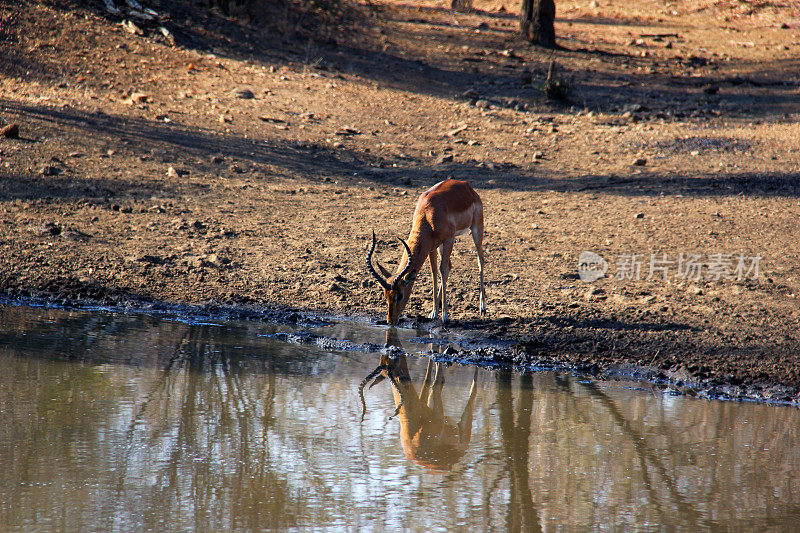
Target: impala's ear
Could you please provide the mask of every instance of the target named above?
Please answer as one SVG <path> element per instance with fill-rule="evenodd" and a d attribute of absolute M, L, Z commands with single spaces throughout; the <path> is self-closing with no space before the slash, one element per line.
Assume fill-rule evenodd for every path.
<path fill-rule="evenodd" d="M 385 278 L 389 278 L 391 276 L 391 272 L 387 269 L 386 269 L 376 258 L 375 263 L 382 274 Z"/>

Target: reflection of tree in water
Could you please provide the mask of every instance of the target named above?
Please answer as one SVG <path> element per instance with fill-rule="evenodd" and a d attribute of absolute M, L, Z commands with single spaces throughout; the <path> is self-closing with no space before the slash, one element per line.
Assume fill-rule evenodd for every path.
<path fill-rule="evenodd" d="M 583 402 L 572 386 L 573 379 L 553 375 L 553 381 L 562 394 L 550 394 L 537 407 L 534 403 L 532 373 L 520 374 L 516 410 L 514 405 L 512 375 L 507 369 L 497 372 L 497 400 L 505 465 L 504 474 L 509 480 L 509 496 L 506 527 L 511 531 L 542 531 L 538 508 L 553 505 L 547 501 L 553 495 L 535 494 L 531 484 L 530 473 L 534 466 L 529 455 L 532 445 L 532 415 L 537 408 L 539 420 L 551 419 L 554 410 L 567 414 L 574 419 L 575 426 L 592 424 L 594 420 L 610 420 L 618 429 L 619 446 L 632 447 L 643 485 L 649 496 L 650 504 L 661 518 L 661 524 L 681 524 L 698 527 L 698 515 L 680 491 L 677 471 L 664 463 L 657 449 L 648 445 L 646 435 L 637 430 L 612 398 L 593 383 L 582 381 L 578 383 L 594 402 Z M 567 444 L 561 452 L 566 457 L 578 450 Z M 560 474 L 567 479 L 573 473 L 566 471 Z M 661 503 L 665 497 L 670 505 Z M 602 431 L 599 427 L 591 431 Z M 542 493 L 549 487 L 542 487 Z M 534 501 L 541 498 L 542 502 Z"/>
<path fill-rule="evenodd" d="M 543 531 L 536 506 L 533 501 L 529 475 L 529 458 L 530 438 L 532 425 L 533 387 L 530 373 L 520 375 L 519 396 L 517 402 L 517 417 L 515 422 L 512 392 L 512 373 L 508 370 L 502 370 L 497 373 L 498 388 L 497 395 L 503 450 L 505 458 L 505 471 L 510 483 L 510 492 L 506 526 L 509 531 Z"/>
<path fill-rule="evenodd" d="M 142 463 L 157 460 L 147 468 L 153 477 L 149 497 L 158 504 L 152 506 L 158 513 L 147 526 L 158 529 L 159 521 L 184 511 L 187 505 L 198 513 L 209 513 L 206 523 L 210 526 L 256 529 L 297 525 L 302 498 L 290 494 L 290 488 L 273 467 L 266 436 L 274 423 L 275 377 L 271 359 L 246 360 L 213 340 L 219 337 L 206 326 L 186 328 L 162 371 L 155 372 L 148 391 L 139 405 L 129 430 L 130 447 L 127 468 L 120 468 L 120 489 L 125 487 Z M 214 516 L 227 515 L 237 523 L 214 523 Z M 233 506 L 228 513 L 218 513 L 221 504 Z M 147 442 L 147 448 L 141 449 L 141 442 Z"/>

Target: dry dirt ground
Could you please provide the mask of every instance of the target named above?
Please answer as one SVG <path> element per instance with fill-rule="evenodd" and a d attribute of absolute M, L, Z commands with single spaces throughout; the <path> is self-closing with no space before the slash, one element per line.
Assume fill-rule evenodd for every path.
<path fill-rule="evenodd" d="M 386 0 L 344 11 L 342 27 L 319 26 L 318 39 L 308 38 L 313 15 L 286 11 L 271 23 L 232 18 L 175 2 L 144 0 L 162 19 L 154 21 L 107 13 L 102 2 L 0 0 L 0 122 L 19 125 L 19 138 L 0 139 L 0 291 L 9 296 L 67 303 L 91 301 L 121 306 L 163 302 L 203 303 L 220 308 L 284 308 L 383 318 L 380 290 L 365 272 L 364 259 L 372 228 L 379 234 L 382 261 L 396 265 L 400 250 L 394 235 L 407 235 L 416 195 L 443 178 L 466 179 L 485 203 L 489 318 L 477 315 L 477 260 L 469 238 L 457 242 L 450 285 L 451 315 L 460 327 L 517 343 L 514 360 L 531 364 L 561 361 L 591 370 L 632 363 L 692 381 L 757 391 L 765 383 L 783 383 L 763 395 L 796 402 L 800 383 L 800 258 L 800 7 L 795 1 L 559 1 L 556 28 L 562 50 L 552 52 L 531 47 L 517 37 L 516 5 L 477 1 L 471 13 L 452 13 L 445 2 L 400 3 Z M 607 260 L 607 276 L 591 283 L 580 279 L 577 262 L 585 250 Z M 431 277 L 425 269 L 406 312 L 413 318 L 431 311 Z M 550 59 L 556 62 L 555 77 L 570 85 L 566 101 L 549 100 L 542 89 Z"/>

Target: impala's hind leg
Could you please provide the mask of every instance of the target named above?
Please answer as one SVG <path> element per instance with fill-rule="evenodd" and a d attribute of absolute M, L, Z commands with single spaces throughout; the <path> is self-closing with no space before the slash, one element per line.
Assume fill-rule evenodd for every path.
<path fill-rule="evenodd" d="M 482 209 L 470 229 L 473 240 L 476 248 L 478 259 L 479 278 L 480 300 L 480 310 L 481 316 L 485 316 L 487 312 L 485 288 L 484 283 L 484 256 L 482 248 L 482 244 L 484 229 Z"/>
<path fill-rule="evenodd" d="M 428 317 L 435 320 L 439 315 L 439 311 L 441 307 L 441 300 L 438 286 L 437 249 L 433 248 L 429 255 L 429 260 L 431 268 L 433 280 L 433 310 Z"/>

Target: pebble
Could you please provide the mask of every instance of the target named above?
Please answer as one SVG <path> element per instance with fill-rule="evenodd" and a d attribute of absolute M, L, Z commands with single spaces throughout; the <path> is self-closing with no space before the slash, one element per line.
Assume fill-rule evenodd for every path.
<path fill-rule="evenodd" d="M 54 176 L 62 173 L 62 169 L 54 166 L 46 165 L 40 169 L 40 174 L 44 176 Z"/>
<path fill-rule="evenodd" d="M 232 95 L 236 98 L 243 99 L 254 99 L 255 95 L 252 90 L 245 88 L 238 88 L 232 91 Z"/>
<path fill-rule="evenodd" d="M 9 124 L 0 129 L 0 135 L 6 138 L 14 139 L 19 137 L 19 126 L 16 124 Z"/>
<path fill-rule="evenodd" d="M 647 159 L 645 158 L 636 158 L 635 160 L 634 158 L 633 165 L 636 166 L 646 166 L 647 164 Z"/>

